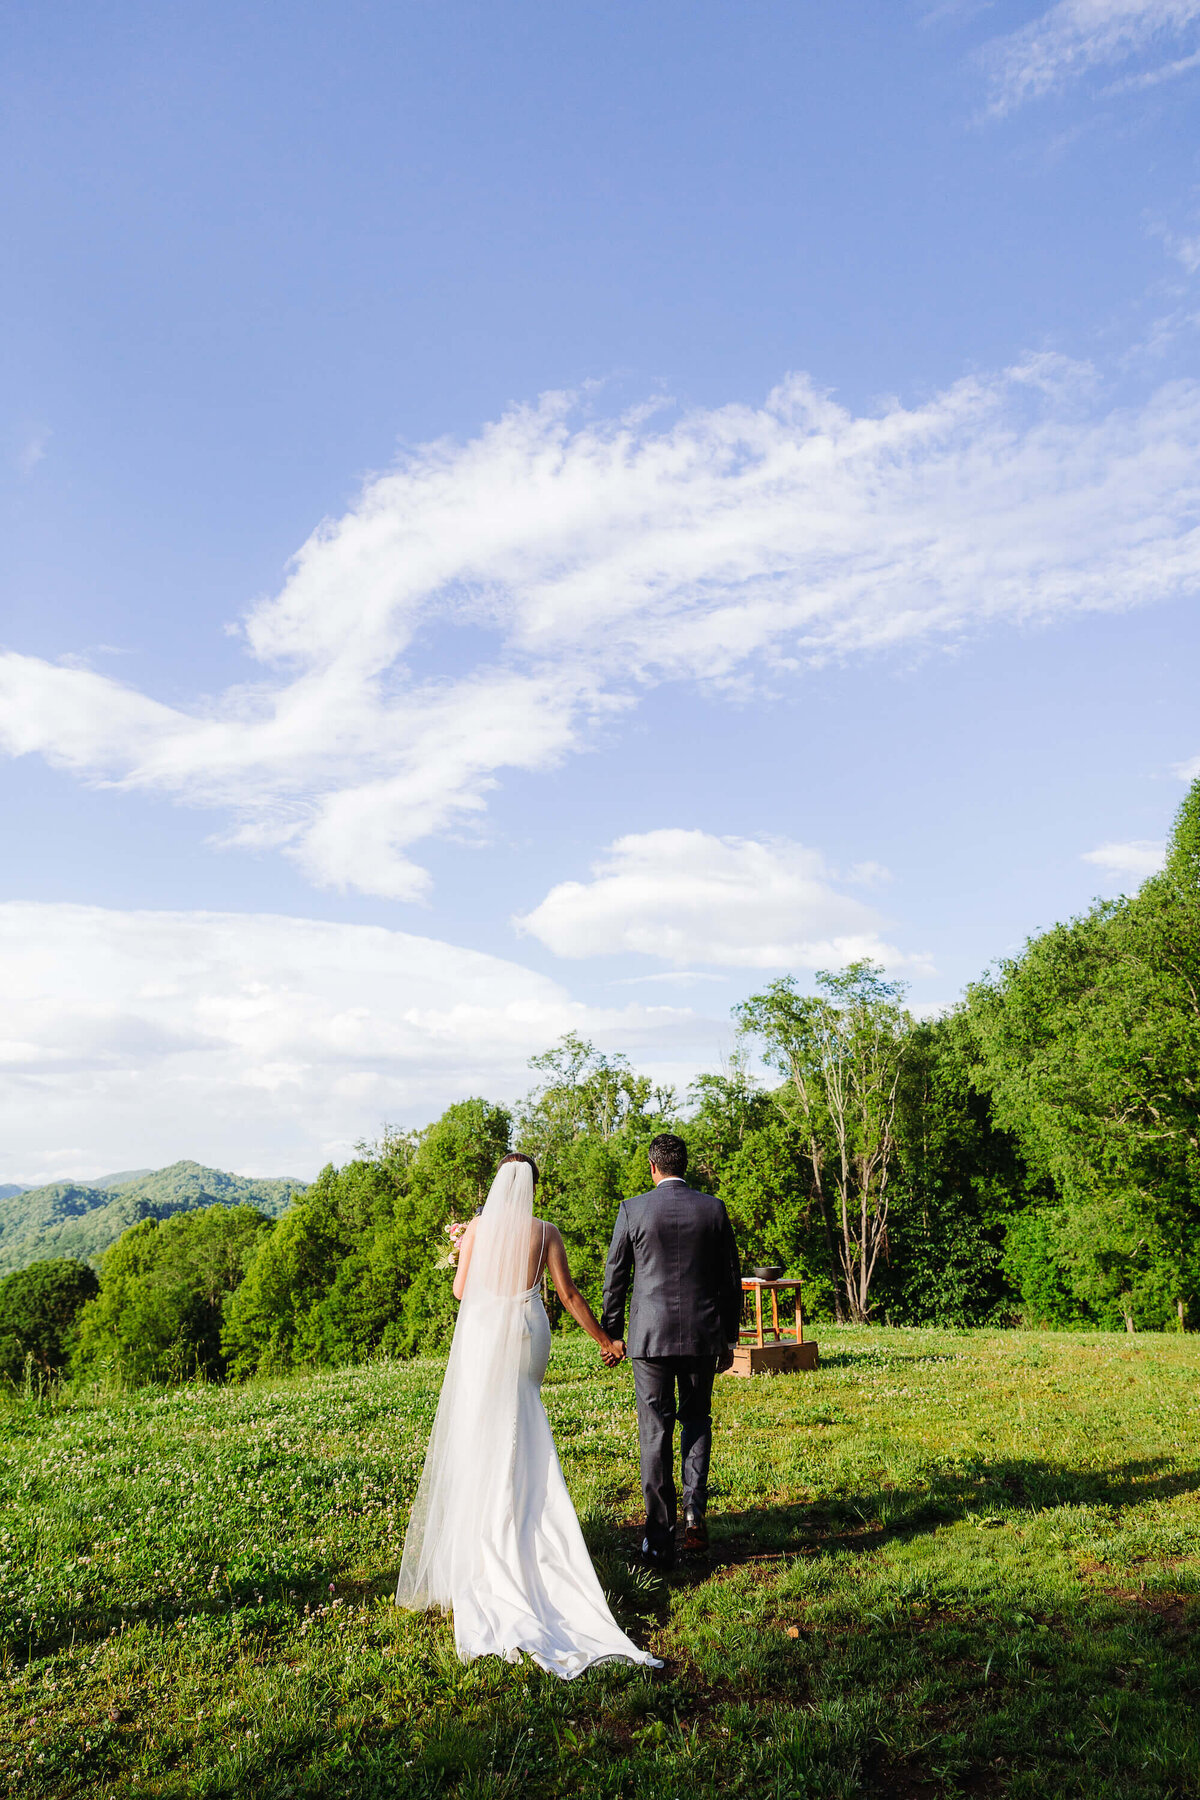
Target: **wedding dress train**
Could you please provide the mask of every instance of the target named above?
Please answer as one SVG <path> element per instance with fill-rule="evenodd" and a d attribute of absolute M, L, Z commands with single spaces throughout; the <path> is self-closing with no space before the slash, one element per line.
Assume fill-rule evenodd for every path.
<path fill-rule="evenodd" d="M 464 1662 L 492 1654 L 514 1663 L 525 1653 L 545 1670 L 569 1681 L 597 1662 L 614 1659 L 656 1667 L 662 1664 L 632 1642 L 615 1621 L 597 1579 L 560 1466 L 540 1391 L 550 1352 L 551 1330 L 537 1285 L 526 1287 L 532 1217 L 532 1177 L 524 1164 L 502 1164 L 480 1220 L 435 1425 L 406 1539 L 396 1603 L 417 1610 L 435 1605 L 452 1611 L 456 1649 Z"/>

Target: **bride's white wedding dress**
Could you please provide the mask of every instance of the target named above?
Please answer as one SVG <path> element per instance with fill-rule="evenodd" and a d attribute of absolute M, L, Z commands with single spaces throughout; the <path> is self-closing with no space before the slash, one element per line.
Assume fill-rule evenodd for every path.
<path fill-rule="evenodd" d="M 596 1662 L 612 1659 L 661 1667 L 629 1639 L 614 1619 L 599 1584 L 564 1479 L 541 1395 L 552 1338 L 536 1280 L 528 1288 L 533 1185 L 528 1164 L 502 1164 L 479 1221 L 438 1413 L 406 1538 L 396 1603 L 418 1611 L 434 1605 L 453 1612 L 456 1649 L 463 1662 L 491 1654 L 516 1663 L 524 1651 L 547 1672 L 571 1680 Z"/>

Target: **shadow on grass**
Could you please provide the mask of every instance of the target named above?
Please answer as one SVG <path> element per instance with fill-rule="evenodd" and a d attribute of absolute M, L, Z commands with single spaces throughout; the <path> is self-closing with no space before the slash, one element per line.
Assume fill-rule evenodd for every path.
<path fill-rule="evenodd" d="M 890 1487 L 807 1503 L 732 1512 L 714 1511 L 710 1519 L 714 1562 L 731 1564 L 784 1559 L 834 1545 L 870 1550 L 890 1540 L 903 1539 L 981 1514 L 1040 1513 L 1077 1506 L 1119 1509 L 1200 1491 L 1200 1469 L 1181 1469 L 1164 1457 L 1123 1462 L 1108 1469 L 1067 1467 L 1036 1459 L 1013 1459 L 977 1464 L 955 1474 L 939 1473 L 921 1487 Z"/>
<path fill-rule="evenodd" d="M 637 1532 L 622 1533 L 616 1540 L 589 1521 L 589 1542 L 602 1582 L 627 1630 L 666 1624 L 670 1614 L 670 1588 L 702 1581 L 713 1567 L 776 1562 L 834 1547 L 865 1552 L 972 1517 L 1046 1512 L 1073 1505 L 1121 1509 L 1200 1490 L 1200 1469 L 1181 1469 L 1165 1458 L 1130 1460 L 1107 1469 L 1065 1466 L 1034 1458 L 981 1462 L 954 1473 L 939 1473 L 920 1486 L 879 1488 L 816 1501 L 728 1512 L 715 1505 L 710 1515 L 712 1560 L 691 1565 L 679 1563 L 667 1583 L 630 1566 Z M 280 1579 L 264 1576 L 235 1582 L 219 1603 L 208 1595 L 146 1597 L 128 1611 L 100 1600 L 64 1607 L 51 1620 L 9 1645 L 15 1663 L 103 1639 L 123 1624 L 173 1628 L 178 1619 L 210 1618 L 214 1629 L 270 1635 L 293 1629 L 297 1614 L 338 1599 L 353 1605 L 389 1597 L 395 1584 L 392 1571 L 369 1580 L 349 1580 L 332 1564 Z"/>
<path fill-rule="evenodd" d="M 419 1800 L 541 1800 L 579 1794 L 613 1800 L 712 1799 L 731 1790 L 785 1800 L 948 1800 L 968 1796 L 1105 1796 L 1107 1800 L 1175 1800 L 1200 1791 L 1200 1639 L 1186 1628 L 1196 1609 L 1166 1597 L 1083 1590 L 1052 1617 L 959 1613 L 898 1592 L 892 1605 L 864 1605 L 835 1628 L 806 1625 L 802 1605 L 743 1618 L 736 1598 L 721 1600 L 720 1565 L 835 1547 L 860 1550 L 959 1518 L 1082 1504 L 1120 1506 L 1194 1489 L 1200 1473 L 1176 1470 L 1163 1459 L 1131 1461 L 1100 1472 L 1023 1459 L 988 1464 L 925 1488 L 893 1489 L 813 1506 L 714 1514 L 711 1607 L 702 1598 L 670 1640 L 668 1667 L 652 1677 L 625 1668 L 597 1668 L 576 1684 L 497 1664 L 458 1671 L 444 1621 L 413 1619 L 405 1677 L 372 1675 L 369 1705 L 361 1700 L 362 1673 L 352 1659 L 319 1675 L 311 1718 L 247 1711 L 245 1735 L 228 1716 L 218 1737 L 198 1742 L 189 1722 L 176 1740 L 182 1767 L 158 1765 L 147 1789 L 169 1800 Z M 597 1552 L 597 1566 L 622 1615 L 665 1625 L 684 1588 L 701 1587 L 711 1571 L 683 1565 L 666 1581 L 631 1570 L 612 1536 Z M 30 1800 L 89 1799 L 95 1788 L 48 1783 L 29 1787 Z M 107 1778 L 124 1785 L 134 1764 L 114 1753 Z M 390 1578 L 362 1585 L 374 1596 L 390 1587 Z M 887 1524 L 878 1515 L 884 1505 L 898 1509 Z"/>
<path fill-rule="evenodd" d="M 404 1720 L 376 1716 L 347 1735 L 292 1725 L 248 1751 L 158 1790 L 164 1796 L 331 1800 L 394 1800 L 454 1793 L 480 1800 L 584 1794 L 636 1800 L 683 1794 L 702 1800 L 733 1791 L 785 1800 L 962 1800 L 966 1795 L 1105 1796 L 1107 1800 L 1183 1800 L 1200 1774 L 1196 1644 L 1132 1602 L 1085 1595 L 1052 1626 L 1022 1614 L 1014 1621 L 864 1612 L 849 1630 L 786 1637 L 765 1618 L 751 1631 L 733 1625 L 716 1649 L 684 1646 L 659 1676 L 599 1668 L 570 1686 L 531 1670 L 477 1669 L 455 1693 L 423 1687 L 423 1704 Z"/>
<path fill-rule="evenodd" d="M 395 1592 L 395 1572 L 370 1579 L 348 1578 L 339 1564 L 333 1564 L 281 1577 L 263 1576 L 229 1582 L 215 1595 L 206 1590 L 182 1596 L 151 1594 L 128 1606 L 98 1597 L 59 1607 L 48 1620 L 0 1638 L 0 1650 L 18 1668 L 72 1646 L 79 1649 L 102 1642 L 123 1628 L 174 1628 L 181 1620 L 222 1635 L 268 1639 L 294 1630 L 299 1616 L 335 1602 L 357 1606 Z"/>

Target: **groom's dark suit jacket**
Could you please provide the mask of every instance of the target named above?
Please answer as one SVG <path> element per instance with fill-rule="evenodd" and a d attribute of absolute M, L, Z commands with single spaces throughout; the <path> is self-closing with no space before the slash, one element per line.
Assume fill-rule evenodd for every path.
<path fill-rule="evenodd" d="M 633 1289 L 626 1346 L 629 1357 L 719 1356 L 738 1336 L 742 1305 L 740 1266 L 732 1229 L 722 1201 L 692 1189 L 681 1179 L 667 1179 L 650 1192 L 625 1200 L 619 1209 L 605 1272 L 602 1328 L 613 1338 L 623 1338 L 626 1301 L 632 1277 Z"/>

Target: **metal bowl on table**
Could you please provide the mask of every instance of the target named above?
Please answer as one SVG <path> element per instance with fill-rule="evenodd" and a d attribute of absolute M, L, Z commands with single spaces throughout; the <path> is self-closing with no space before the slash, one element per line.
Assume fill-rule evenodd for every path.
<path fill-rule="evenodd" d="M 750 1274 L 752 1280 L 766 1282 L 777 1281 L 783 1277 L 785 1272 L 783 1266 L 773 1265 L 752 1267 Z"/>

